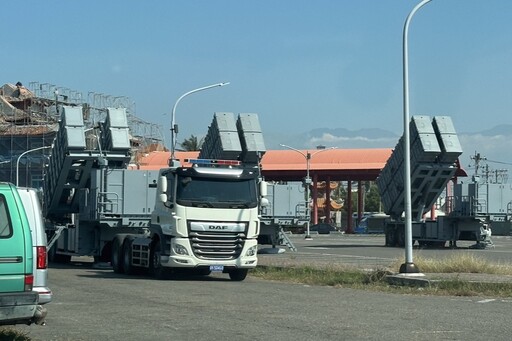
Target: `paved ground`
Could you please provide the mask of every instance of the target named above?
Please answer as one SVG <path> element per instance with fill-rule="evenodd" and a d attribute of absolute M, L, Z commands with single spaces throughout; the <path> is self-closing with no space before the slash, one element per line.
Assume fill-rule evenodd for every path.
<path fill-rule="evenodd" d="M 508 341 L 512 332 L 511 314 L 512 302 L 511 298 L 409 295 L 264 280 L 250 275 L 244 282 L 231 282 L 226 274 L 213 274 L 209 276 L 186 276 L 165 281 L 155 280 L 147 275 L 129 276 L 114 273 L 111 269 L 95 269 L 89 262 L 67 264 L 51 264 L 49 276 L 50 286 L 54 292 L 54 300 L 48 306 L 47 326 L 17 326 L 16 329 L 24 331 L 35 341 L 88 341 L 107 340 L 111 341 L 154 340 L 193 341 L 228 340 L 247 341 L 262 340 L 303 341 L 375 340 L 410 341 L 459 340 L 463 341 L 498 340 Z"/>

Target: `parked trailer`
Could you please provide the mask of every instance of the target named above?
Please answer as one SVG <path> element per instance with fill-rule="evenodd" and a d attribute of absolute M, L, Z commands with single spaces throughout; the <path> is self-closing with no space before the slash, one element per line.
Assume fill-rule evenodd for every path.
<path fill-rule="evenodd" d="M 510 235 L 512 224 L 512 186 L 506 182 L 506 176 L 502 178 L 492 178 L 489 176 L 475 176 L 469 182 L 459 183 L 454 186 L 453 194 L 447 198 L 447 204 L 452 210 L 453 215 L 480 217 L 487 217 L 492 228 L 492 235 Z"/>
<path fill-rule="evenodd" d="M 117 169 L 108 169 L 104 168 L 91 170 L 88 188 L 81 189 L 78 193 L 78 212 L 70 215 L 70 220 L 67 228 L 63 230 L 55 245 L 51 250 L 50 257 L 53 261 L 68 262 L 72 256 L 93 256 L 96 262 L 111 262 L 112 241 L 117 233 L 129 233 L 144 234 L 150 225 L 152 212 L 155 204 L 158 171 Z"/>
<path fill-rule="evenodd" d="M 458 158 L 462 152 L 454 127 L 450 118 L 446 116 L 435 116 L 432 121 L 429 116 L 413 116 L 410 123 L 411 139 L 410 143 L 411 151 L 411 173 L 412 241 L 424 246 L 444 246 L 448 240 L 455 247 L 457 240 L 480 240 L 480 228 L 489 219 L 485 216 L 475 216 L 460 214 L 455 211 L 446 212 L 446 215 L 432 219 L 425 219 L 426 213 L 432 210 L 441 194 L 445 191 L 448 182 L 454 178 L 458 167 Z M 385 213 L 390 216 L 384 227 L 386 246 L 398 246 L 403 247 L 405 243 L 405 223 L 402 215 L 405 209 L 403 137 L 402 137 L 393 152 L 377 179 L 377 184 L 380 191 Z"/>
<path fill-rule="evenodd" d="M 265 245 L 265 244 L 272 245 L 274 248 L 279 245 L 287 245 L 291 251 L 296 251 L 296 248 L 284 232 L 284 228 L 297 228 L 306 227 L 308 218 L 307 215 L 305 193 L 303 183 L 293 182 L 287 183 L 269 183 L 266 197 L 268 204 L 261 209 L 261 230 L 259 236 L 259 243 Z"/>
<path fill-rule="evenodd" d="M 74 256 L 92 256 L 97 261 L 110 261 L 111 240 L 114 234 L 123 231 L 140 231 L 149 226 L 156 190 L 157 172 L 133 170 L 126 169 L 130 159 L 130 145 L 126 109 L 108 108 L 105 122 L 99 123 L 99 127 L 86 130 L 83 120 L 84 113 L 82 106 L 59 106 L 61 117 L 58 131 L 52 146 L 51 155 L 44 181 L 44 213 L 47 223 L 47 233 L 49 237 L 49 258 L 54 261 L 67 262 Z"/>

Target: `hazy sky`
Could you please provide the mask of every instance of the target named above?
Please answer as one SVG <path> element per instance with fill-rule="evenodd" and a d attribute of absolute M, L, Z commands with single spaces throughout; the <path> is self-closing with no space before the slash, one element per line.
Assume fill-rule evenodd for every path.
<path fill-rule="evenodd" d="M 168 137 L 171 110 L 176 100 L 187 91 L 218 82 L 232 82 L 227 86 L 204 91 L 184 98 L 177 107 L 176 118 L 181 131 L 178 140 L 205 133 L 214 112 L 258 112 L 264 133 L 274 134 L 302 132 L 324 127 L 353 129 L 382 128 L 401 135 L 402 129 L 402 33 L 406 16 L 419 1 L 407 0 L 295 0 L 123 1 L 102 1 L 26 0 L 2 2 L 0 42 L 1 83 L 32 82 L 49 83 L 87 93 L 91 91 L 118 96 L 129 96 L 136 104 L 136 114 L 144 120 L 162 124 Z M 434 0 L 416 13 L 409 30 L 410 114 L 450 115 L 458 132 L 470 132 L 489 129 L 500 124 L 512 124 L 512 0 Z"/>

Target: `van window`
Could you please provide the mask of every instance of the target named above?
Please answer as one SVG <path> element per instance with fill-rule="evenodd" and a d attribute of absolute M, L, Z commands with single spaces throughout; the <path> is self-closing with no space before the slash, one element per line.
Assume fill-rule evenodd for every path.
<path fill-rule="evenodd" d="M 9 214 L 8 213 L 5 197 L 2 195 L 0 195 L 0 238 L 8 238 L 12 236 L 12 228 Z"/>

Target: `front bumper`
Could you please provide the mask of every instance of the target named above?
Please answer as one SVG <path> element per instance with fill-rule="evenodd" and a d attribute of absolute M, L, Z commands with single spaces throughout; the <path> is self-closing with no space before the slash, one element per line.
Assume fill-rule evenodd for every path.
<path fill-rule="evenodd" d="M 171 242 L 171 256 L 161 256 L 161 265 L 165 267 L 182 268 L 189 268 L 202 267 L 216 265 L 222 265 L 226 268 L 237 268 L 246 269 L 255 268 L 257 265 L 257 240 L 246 240 L 239 257 L 235 259 L 211 258 L 207 259 L 199 258 L 194 255 L 190 246 L 190 241 L 186 238 L 173 238 Z M 177 254 L 173 251 L 176 249 L 176 244 L 180 245 L 180 249 L 186 249 L 187 254 Z M 254 251 L 252 255 L 246 255 L 251 248 Z"/>

